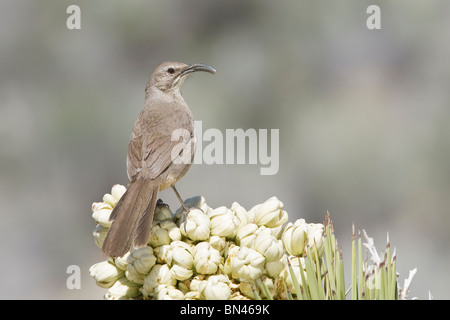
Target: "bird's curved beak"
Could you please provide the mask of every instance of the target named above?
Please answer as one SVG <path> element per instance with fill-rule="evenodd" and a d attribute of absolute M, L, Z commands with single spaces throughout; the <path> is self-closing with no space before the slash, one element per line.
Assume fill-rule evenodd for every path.
<path fill-rule="evenodd" d="M 180 76 L 181 77 L 193 72 L 200 71 L 208 72 L 212 74 L 216 74 L 216 70 L 211 66 L 204 64 L 194 64 L 187 67 L 181 71 Z"/>

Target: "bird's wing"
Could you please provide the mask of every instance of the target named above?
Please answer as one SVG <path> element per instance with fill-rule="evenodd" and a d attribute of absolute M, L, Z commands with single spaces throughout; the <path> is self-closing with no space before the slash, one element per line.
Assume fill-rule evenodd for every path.
<path fill-rule="evenodd" d="M 186 147 L 191 143 L 191 136 L 185 137 L 181 137 L 177 140 L 172 138 L 172 136 L 156 134 L 140 135 L 131 140 L 128 147 L 127 166 L 130 180 L 135 180 L 137 175 L 141 172 L 151 179 L 155 179 L 172 163 L 175 158 L 181 154 L 185 149 L 191 153 Z M 191 155 L 189 154 L 188 159 L 191 160 Z"/>

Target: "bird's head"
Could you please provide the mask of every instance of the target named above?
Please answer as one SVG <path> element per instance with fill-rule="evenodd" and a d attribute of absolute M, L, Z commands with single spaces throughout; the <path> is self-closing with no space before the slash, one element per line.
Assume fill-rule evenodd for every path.
<path fill-rule="evenodd" d="M 175 90 L 180 89 L 187 75 L 193 72 L 199 71 L 203 71 L 215 74 L 216 70 L 212 67 L 208 65 L 204 64 L 198 64 L 188 65 L 183 63 L 177 62 L 164 62 L 157 66 L 152 72 L 147 83 L 146 90 L 147 95 L 150 89 L 151 88 L 155 88 L 161 91 L 165 92 L 169 92 Z"/>

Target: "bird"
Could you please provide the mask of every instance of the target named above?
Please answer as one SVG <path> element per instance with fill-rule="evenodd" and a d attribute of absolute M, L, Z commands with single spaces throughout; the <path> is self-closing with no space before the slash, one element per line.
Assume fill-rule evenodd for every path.
<path fill-rule="evenodd" d="M 129 182 L 127 189 L 112 211 L 109 218 L 112 223 L 102 246 L 102 251 L 105 256 L 114 257 L 121 257 L 133 247 L 138 248 L 147 245 L 149 238 L 155 209 L 159 192 L 171 186 L 186 212 L 187 210 L 174 184 L 183 177 L 191 166 L 195 149 L 194 122 L 192 113 L 181 94 L 181 88 L 187 76 L 195 72 L 201 71 L 215 74 L 216 70 L 211 66 L 204 64 L 194 64 L 190 65 L 178 62 L 163 62 L 153 70 L 146 84 L 144 106 L 135 123 L 129 140 L 126 163 Z"/>

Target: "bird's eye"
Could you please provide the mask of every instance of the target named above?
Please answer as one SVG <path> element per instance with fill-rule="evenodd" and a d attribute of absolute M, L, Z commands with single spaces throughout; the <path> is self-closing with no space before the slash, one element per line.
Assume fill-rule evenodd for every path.
<path fill-rule="evenodd" d="M 167 72 L 170 74 L 174 74 L 175 71 L 174 68 L 171 67 L 167 69 Z"/>

